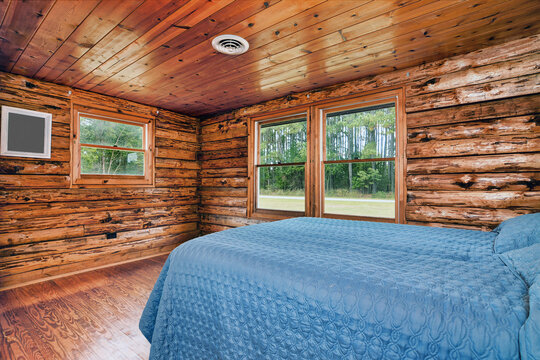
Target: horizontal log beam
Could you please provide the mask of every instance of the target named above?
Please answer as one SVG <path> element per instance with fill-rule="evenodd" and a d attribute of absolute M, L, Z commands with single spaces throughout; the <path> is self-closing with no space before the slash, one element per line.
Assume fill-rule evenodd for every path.
<path fill-rule="evenodd" d="M 534 94 L 532 95 L 508 98 L 492 101 L 468 104 L 449 108 L 436 109 L 420 112 L 407 114 L 407 127 L 410 129 L 418 127 L 459 123 L 471 121 L 527 115 L 540 113 L 540 94 Z"/>
<path fill-rule="evenodd" d="M 533 212 L 532 210 L 525 210 L 521 209 L 517 210 L 507 209 L 490 209 L 463 207 L 427 206 L 407 206 L 407 219 L 412 221 L 441 223 L 471 225 L 486 226 L 493 229 L 503 221 L 521 215 Z"/>
<path fill-rule="evenodd" d="M 178 199 L 194 197 L 196 193 L 196 188 L 190 188 L 173 189 L 167 188 L 114 188 L 80 189 L 76 188 L 51 191 L 47 190 L 33 189 L 32 190 L 22 189 L 6 191 L 0 191 L 0 205 L 15 204 L 40 203 L 69 202 L 106 200 L 111 201 L 118 200 L 143 199 L 151 197 Z"/>
<path fill-rule="evenodd" d="M 526 173 L 500 173 L 458 174 L 438 174 L 416 175 L 407 175 L 406 184 L 408 190 L 435 190 L 446 191 L 446 190 L 495 191 L 501 190 L 508 191 L 540 191 L 540 172 L 530 172 Z"/>
<path fill-rule="evenodd" d="M 530 115 L 506 118 L 491 119 L 480 121 L 457 124 L 435 126 L 416 128 L 408 130 L 408 143 L 424 143 L 432 141 L 438 141 L 464 139 L 476 138 L 490 136 L 497 136 L 518 135 L 532 133 L 536 133 L 540 138 L 540 113 L 534 115 Z"/>
<path fill-rule="evenodd" d="M 444 206 L 491 209 L 525 209 L 536 210 L 540 208 L 540 192 L 536 191 L 530 192 L 506 191 L 469 191 L 465 195 L 463 191 L 408 191 L 407 196 L 407 206 Z"/>
<path fill-rule="evenodd" d="M 214 177 L 210 178 L 201 178 L 201 185 L 207 187 L 241 187 L 239 188 L 247 187 L 247 178 L 245 177 L 223 178 Z"/>
<path fill-rule="evenodd" d="M 408 143 L 406 152 L 407 158 L 425 158 L 442 157 L 472 155 L 526 153 L 536 153 L 540 152 L 540 135 L 533 133 L 524 133 L 524 134 L 504 136 L 486 136 L 475 138 L 439 141 L 435 140 L 431 140 L 419 143 Z"/>
<path fill-rule="evenodd" d="M 532 74 L 514 78 L 490 82 L 485 84 L 473 84 L 454 89 L 408 97 L 406 103 L 406 109 L 407 113 L 427 110 L 437 108 L 447 107 L 506 98 L 516 96 L 536 94 L 540 91 L 540 74 Z"/>
<path fill-rule="evenodd" d="M 508 154 L 500 155 L 478 156 L 455 157 L 422 159 L 407 159 L 407 174 L 426 174 L 449 173 L 473 173 L 496 172 L 519 172 L 540 171 L 540 153 L 531 153 L 527 154 Z"/>

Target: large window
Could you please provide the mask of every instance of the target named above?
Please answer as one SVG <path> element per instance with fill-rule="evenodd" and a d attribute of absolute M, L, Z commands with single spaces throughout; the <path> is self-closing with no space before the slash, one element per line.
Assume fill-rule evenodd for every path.
<path fill-rule="evenodd" d="M 260 119 L 253 124 L 256 135 L 253 142 L 253 156 L 252 175 L 254 179 L 253 198 L 253 212 L 269 215 L 274 211 L 284 212 L 293 215 L 301 215 L 305 213 L 306 203 L 306 163 L 308 154 L 307 123 L 306 113 L 297 114 L 283 114 L 273 117 Z"/>
<path fill-rule="evenodd" d="M 323 209 L 323 214 L 385 218 L 395 219 L 395 198 L 396 110 L 395 101 L 390 99 L 378 104 L 356 105 L 333 108 L 323 110 L 321 114 L 324 140 L 323 165 L 324 186 Z"/>
<path fill-rule="evenodd" d="M 153 185 L 153 140 L 151 119 L 147 119 L 90 109 L 80 107 L 76 107 L 74 112 L 73 135 L 73 147 L 72 176 L 74 185 Z"/>
<path fill-rule="evenodd" d="M 390 221 L 399 221 L 403 219 L 404 187 L 403 167 L 404 159 L 402 140 L 405 127 L 400 125 L 404 120 L 401 114 L 401 89 L 360 97 L 316 103 L 296 110 L 296 115 L 267 115 L 253 118 L 250 129 L 250 195 L 248 199 L 248 215 L 278 218 L 299 215 Z"/>

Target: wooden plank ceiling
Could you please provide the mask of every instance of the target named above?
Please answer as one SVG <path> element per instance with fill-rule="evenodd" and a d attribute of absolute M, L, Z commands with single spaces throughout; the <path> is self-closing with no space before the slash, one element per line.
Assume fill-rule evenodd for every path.
<path fill-rule="evenodd" d="M 0 70 L 63 84 L 198 116 L 220 112 L 289 94 L 421 64 L 538 33 L 540 29 L 540 1 L 535 0 L 301 0 L 75 0 L 0 0 Z M 235 34 L 245 37 L 250 42 L 250 49 L 246 54 L 235 56 L 220 55 L 211 48 L 211 40 L 219 34 Z"/>

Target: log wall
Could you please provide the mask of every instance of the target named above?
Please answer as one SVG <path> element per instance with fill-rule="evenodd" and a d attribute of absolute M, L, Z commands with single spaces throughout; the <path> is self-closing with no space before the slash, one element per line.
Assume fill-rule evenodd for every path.
<path fill-rule="evenodd" d="M 521 214 L 540 211 L 540 39 L 537 35 L 460 56 L 325 88 L 296 94 L 201 120 L 201 207 L 201 230 L 206 233 L 257 222 L 246 218 L 247 184 L 247 121 L 253 114 L 281 109 L 331 98 L 398 86 L 405 87 L 408 136 L 406 153 L 407 161 L 407 192 L 406 219 L 408 223 L 435 226 L 447 226 L 488 230 L 507 218 Z"/>
<path fill-rule="evenodd" d="M 19 285 L 30 281 L 168 252 L 180 243 L 198 235 L 198 163 L 196 156 L 198 149 L 198 119 L 149 106 L 5 73 L 0 73 L 0 104 L 53 113 L 51 159 L 0 157 L 0 289 Z M 70 139 L 71 107 L 73 103 L 82 103 L 126 113 L 155 117 L 155 187 L 123 187 L 84 189 L 70 187 Z"/>
<path fill-rule="evenodd" d="M 198 235 L 199 229 L 207 233 L 261 221 L 246 218 L 247 186 L 247 119 L 255 114 L 342 96 L 399 86 L 405 87 L 408 135 L 407 148 L 407 192 L 406 221 L 413 224 L 489 229 L 504 219 L 520 214 L 540 211 L 540 37 L 534 36 L 460 56 L 312 91 L 296 94 L 211 117 L 201 121 L 162 109 L 0 72 L 0 104 L 53 113 L 52 158 L 46 160 L 0 157 L 0 289 L 36 280 L 167 252 L 182 242 Z M 121 112 L 155 117 L 156 169 L 155 187 L 126 187 L 87 189 L 70 188 L 70 157 L 69 140 L 72 103 L 80 102 L 114 109 Z"/>

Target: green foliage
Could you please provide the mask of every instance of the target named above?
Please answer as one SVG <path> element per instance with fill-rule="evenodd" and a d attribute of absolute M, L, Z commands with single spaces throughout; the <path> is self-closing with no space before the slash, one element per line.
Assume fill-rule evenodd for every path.
<path fill-rule="evenodd" d="M 357 188 L 362 194 L 373 194 L 378 191 L 394 193 L 394 180 L 395 174 L 393 161 L 376 161 L 374 162 L 350 163 L 352 164 L 345 163 L 329 164 L 325 165 L 325 193 L 335 192 L 340 189 L 348 189 L 350 191 Z M 350 186 L 350 179 L 352 182 L 352 186 Z"/>
<path fill-rule="evenodd" d="M 130 152 L 121 150 L 101 149 L 86 147 L 81 147 L 81 174 L 97 174 L 120 175 L 144 175 L 144 153 L 140 152 Z"/>
<path fill-rule="evenodd" d="M 359 169 L 353 179 L 353 187 L 359 189 L 366 189 L 370 186 L 381 180 L 382 176 L 377 169 L 376 169 L 370 167 L 364 170 Z"/>
<path fill-rule="evenodd" d="M 381 157 L 393 157 L 395 153 L 395 107 L 387 107 L 379 109 L 360 111 L 348 113 L 342 113 L 328 114 L 326 118 L 326 150 L 327 160 L 367 159 Z"/>
<path fill-rule="evenodd" d="M 132 175 L 144 175 L 144 152 L 118 150 L 90 147 L 86 147 L 81 145 L 81 174 L 88 174 Z M 139 126 L 89 118 L 81 117 L 80 124 L 80 136 L 82 144 L 99 145 L 137 149 L 143 149 L 143 128 Z"/>
<path fill-rule="evenodd" d="M 143 149 L 143 128 L 140 126 L 121 123 L 110 121 L 81 117 L 80 122 L 80 140 L 82 144 L 102 145 L 136 149 Z"/>
<path fill-rule="evenodd" d="M 304 166 L 278 166 L 276 167 L 262 167 L 259 171 L 260 185 L 261 189 L 269 190 L 270 192 L 283 191 L 300 191 L 304 192 L 304 188 L 305 170 Z"/>
<path fill-rule="evenodd" d="M 381 108 L 364 109 L 360 111 L 328 114 L 326 118 L 326 152 L 327 160 L 341 160 L 386 158 L 395 156 L 395 108 L 390 106 Z M 378 161 L 373 163 L 329 164 L 325 166 L 325 190 L 326 194 L 345 192 L 351 193 L 354 188 L 364 194 L 374 194 L 381 191 L 385 194 L 394 192 L 394 161 Z M 305 162 L 307 153 L 307 125 L 304 118 L 293 122 L 277 123 L 262 127 L 260 133 L 260 164 L 279 164 Z M 304 180 L 305 170 L 304 166 L 280 166 L 271 168 L 260 168 L 259 178 L 261 192 L 270 193 L 304 191 Z"/>
<path fill-rule="evenodd" d="M 277 164 L 305 162 L 307 157 L 307 124 L 305 118 L 298 121 L 273 124 L 261 128 L 260 135 L 260 164 Z"/>

